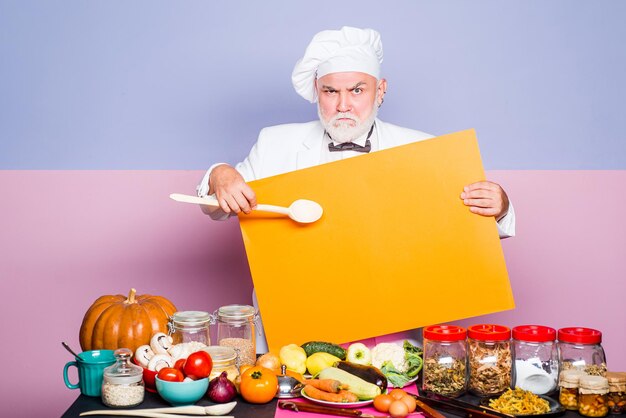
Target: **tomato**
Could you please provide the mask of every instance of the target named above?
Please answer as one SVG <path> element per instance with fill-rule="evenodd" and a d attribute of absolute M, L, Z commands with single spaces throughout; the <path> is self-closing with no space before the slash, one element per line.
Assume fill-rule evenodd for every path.
<path fill-rule="evenodd" d="M 383 394 L 376 396 L 373 401 L 373 405 L 376 410 L 380 412 L 387 413 L 389 410 L 390 404 L 395 400 L 391 395 L 387 394 Z"/>
<path fill-rule="evenodd" d="M 174 368 L 165 367 L 160 370 L 157 375 L 158 378 L 165 381 L 177 382 L 181 382 L 184 380 L 184 376 L 181 371 Z"/>
<path fill-rule="evenodd" d="M 211 356 L 205 351 L 199 351 L 189 355 L 184 365 L 183 370 L 185 376 L 190 378 L 194 380 L 202 379 L 208 377 L 211 373 L 213 364 Z"/>
<path fill-rule="evenodd" d="M 177 360 L 174 365 L 173 368 L 174 368 L 180 371 L 184 374 L 184 367 L 186 360 L 185 358 L 180 358 L 182 359 Z"/>
<path fill-rule="evenodd" d="M 248 402 L 258 404 L 266 403 L 272 400 L 276 394 L 278 389 L 278 380 L 273 371 L 261 366 L 255 366 L 247 369 L 241 376 L 240 391 L 243 398 Z"/>

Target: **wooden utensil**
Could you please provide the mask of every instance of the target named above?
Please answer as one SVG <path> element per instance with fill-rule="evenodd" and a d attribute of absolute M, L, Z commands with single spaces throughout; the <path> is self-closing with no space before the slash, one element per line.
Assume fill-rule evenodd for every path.
<path fill-rule="evenodd" d="M 80 416 L 105 415 L 111 415 L 134 416 L 152 418 L 177 418 L 203 416 L 221 416 L 224 418 L 234 418 L 223 415 L 231 412 L 236 405 L 236 401 L 224 404 L 219 404 L 207 406 L 198 406 L 194 405 L 175 407 L 171 407 L 144 409 L 122 410 L 117 409 L 101 410 L 95 410 L 81 413 Z"/>

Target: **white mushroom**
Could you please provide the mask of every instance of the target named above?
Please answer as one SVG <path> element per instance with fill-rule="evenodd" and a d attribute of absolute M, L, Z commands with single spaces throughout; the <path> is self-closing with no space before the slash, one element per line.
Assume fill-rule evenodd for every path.
<path fill-rule="evenodd" d="M 165 367 L 173 367 L 174 363 L 172 357 L 166 354 L 155 354 L 150 360 L 148 364 L 148 369 L 158 372 L 160 370 Z"/>
<path fill-rule="evenodd" d="M 182 343 L 174 345 L 168 349 L 168 353 L 172 356 L 175 361 L 182 358 L 187 358 L 189 355 L 206 347 L 204 343 L 193 341 L 190 342 Z"/>
<path fill-rule="evenodd" d="M 137 348 L 135 352 L 135 358 L 138 363 L 144 368 L 148 367 L 149 361 L 155 354 L 149 345 L 142 345 Z"/>
<path fill-rule="evenodd" d="M 167 354 L 167 350 L 172 346 L 173 342 L 173 338 L 162 332 L 156 332 L 152 337 L 150 341 L 150 345 L 155 354 Z"/>

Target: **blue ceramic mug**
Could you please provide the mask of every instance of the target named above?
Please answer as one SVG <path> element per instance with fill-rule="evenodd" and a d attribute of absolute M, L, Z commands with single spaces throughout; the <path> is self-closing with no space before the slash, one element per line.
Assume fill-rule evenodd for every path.
<path fill-rule="evenodd" d="M 97 397 L 101 396 L 101 388 L 103 380 L 103 373 L 105 368 L 111 365 L 116 361 L 113 350 L 94 350 L 79 353 L 75 361 L 68 362 L 65 366 L 63 372 L 64 382 L 69 389 L 76 389 L 80 388 L 81 393 L 85 395 Z M 69 380 L 68 375 L 68 371 L 71 366 L 78 368 L 78 384 L 72 384 Z"/>

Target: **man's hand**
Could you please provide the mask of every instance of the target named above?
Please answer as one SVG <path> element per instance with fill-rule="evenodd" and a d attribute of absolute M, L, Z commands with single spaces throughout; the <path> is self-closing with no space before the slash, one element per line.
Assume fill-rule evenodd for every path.
<path fill-rule="evenodd" d="M 466 206 L 469 206 L 471 212 L 484 216 L 494 216 L 498 222 L 508 212 L 509 206 L 509 200 L 507 195 L 500 185 L 487 181 L 474 183 L 466 186 L 460 196 Z"/>
<path fill-rule="evenodd" d="M 216 167 L 211 171 L 209 182 L 210 187 L 209 194 L 215 194 L 222 210 L 227 213 L 238 213 L 243 212 L 248 215 L 257 204 L 255 193 L 244 180 L 240 173 L 234 168 L 228 165 L 224 164 Z"/>

